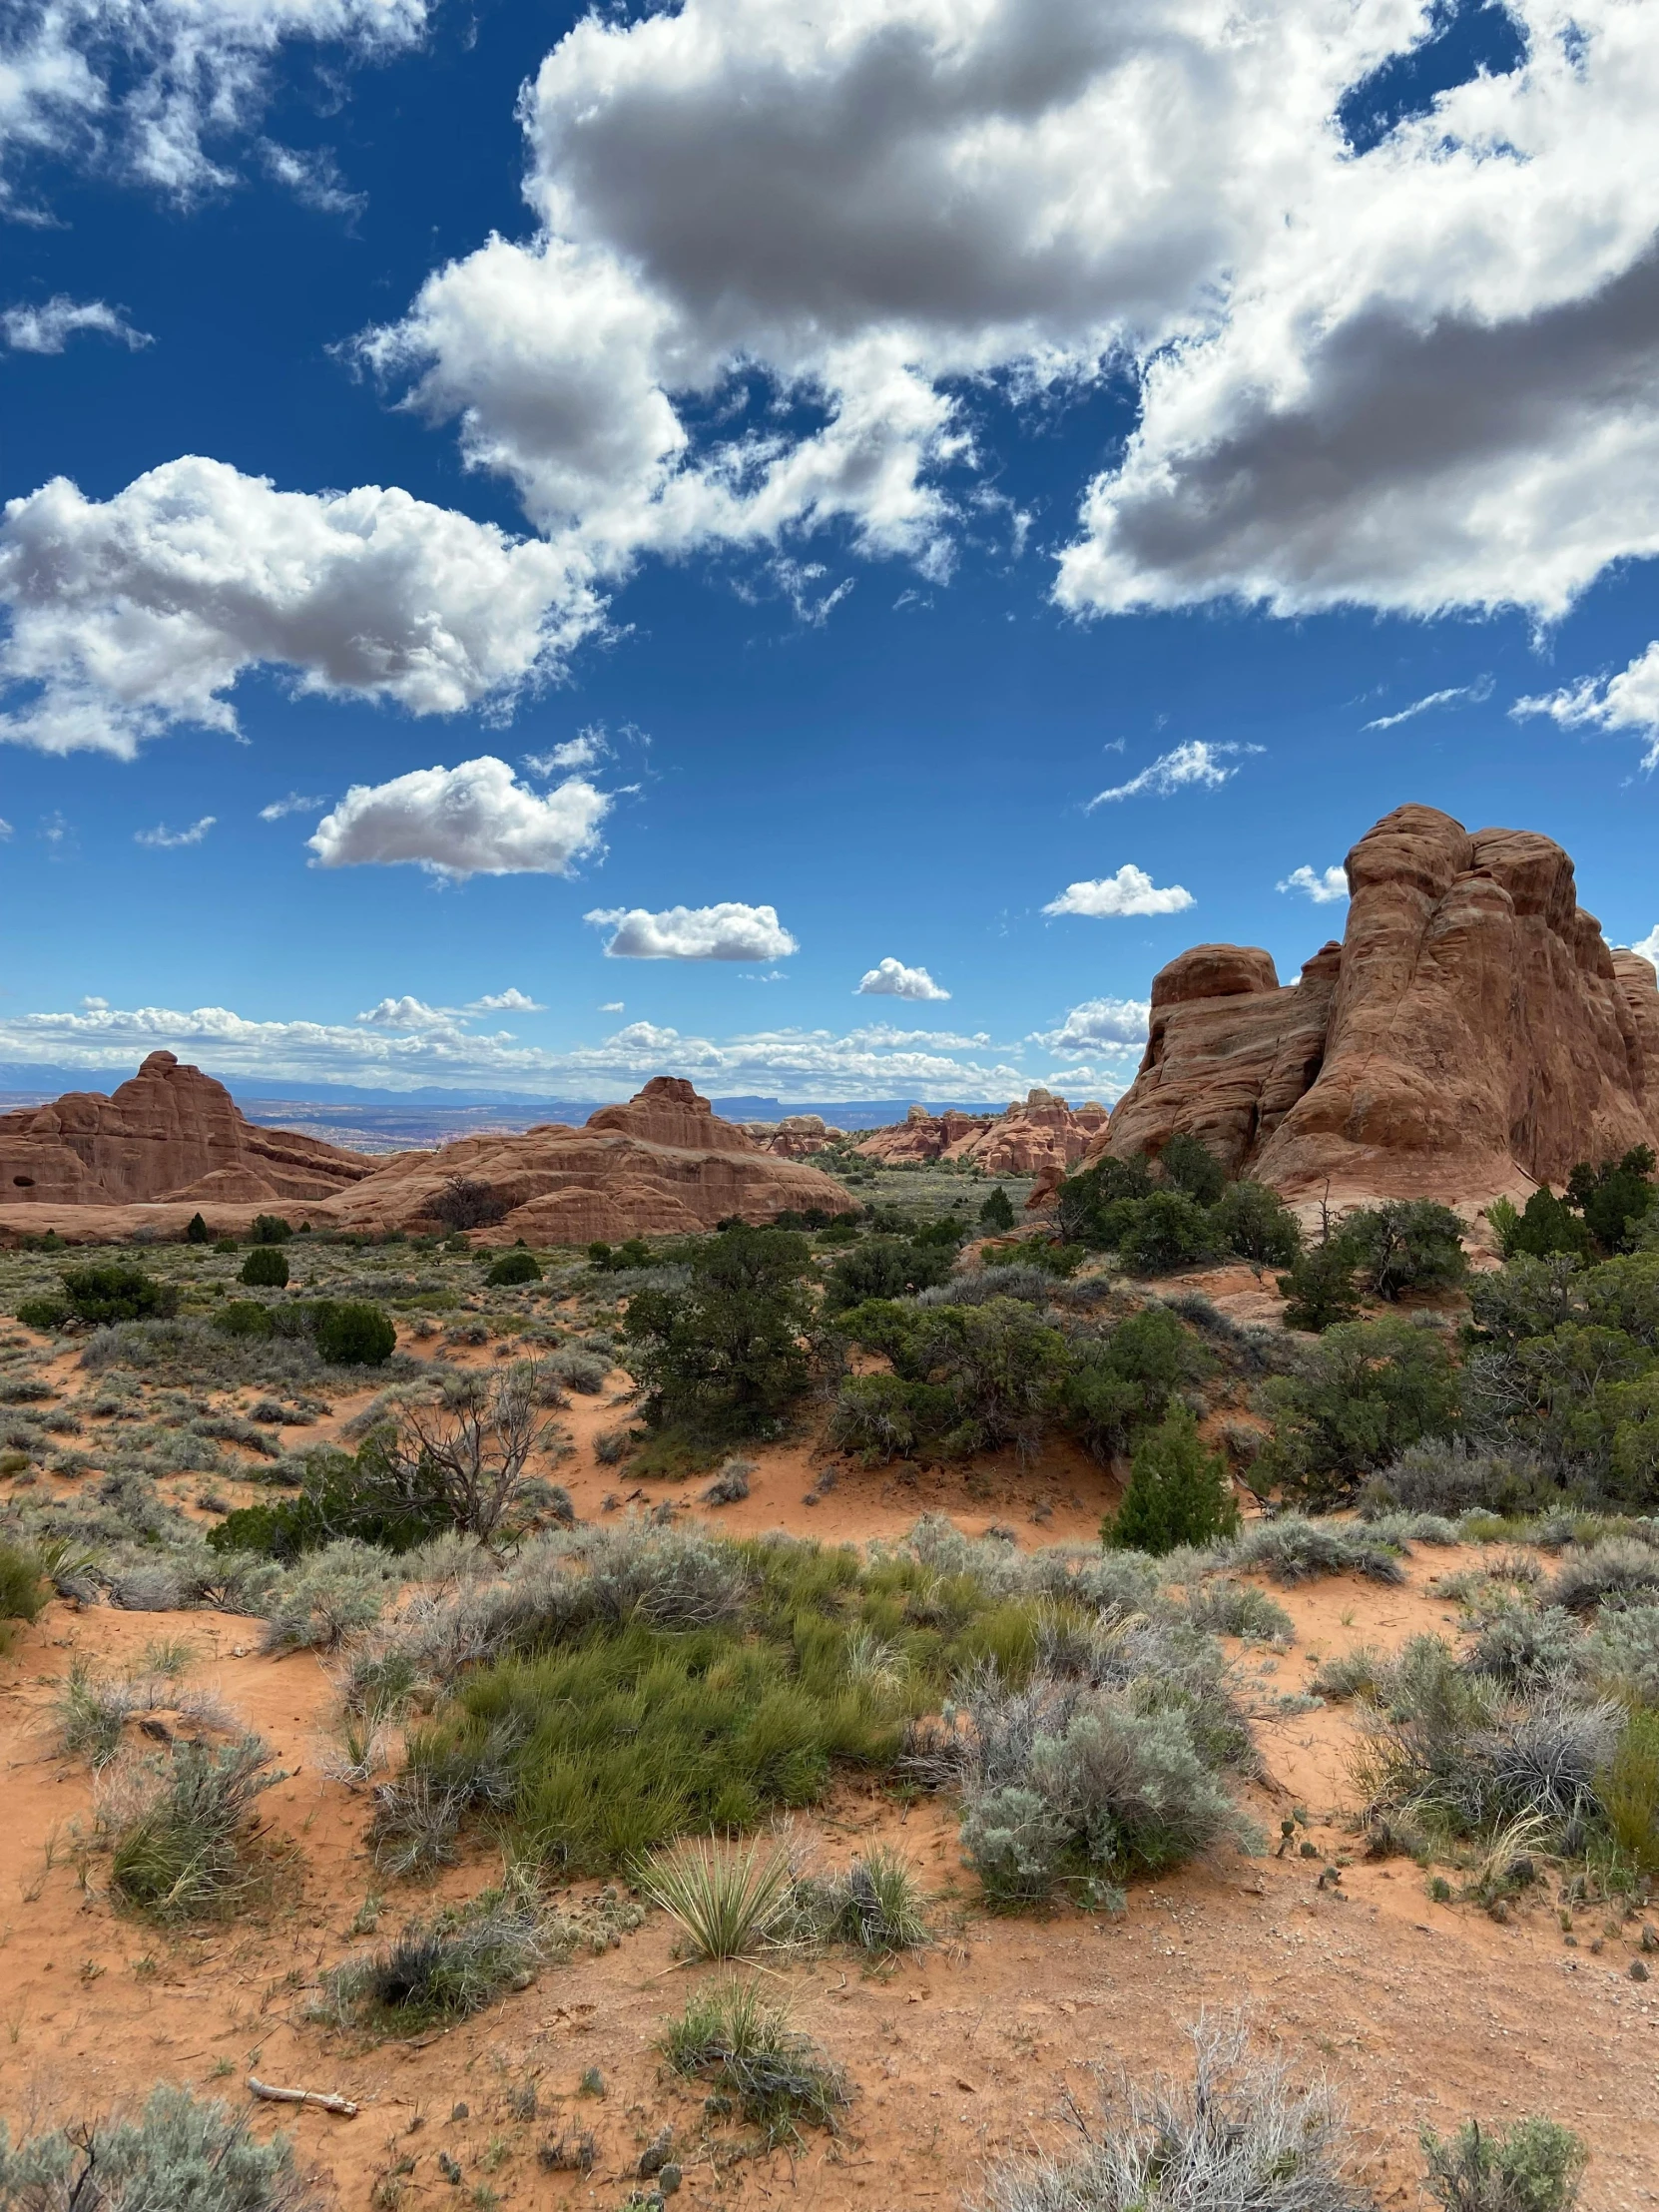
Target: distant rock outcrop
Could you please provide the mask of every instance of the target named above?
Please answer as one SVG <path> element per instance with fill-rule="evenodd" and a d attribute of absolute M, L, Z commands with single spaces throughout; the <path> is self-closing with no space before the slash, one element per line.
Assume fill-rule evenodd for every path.
<path fill-rule="evenodd" d="M 1013 1101 L 1001 1115 L 969 1115 L 950 1108 L 935 1116 L 923 1105 L 911 1106 L 905 1122 L 870 1132 L 855 1148 L 862 1156 L 885 1164 L 945 1160 L 972 1162 L 989 1175 L 1029 1175 L 1072 1166 L 1082 1159 L 1092 1139 L 1107 1127 L 1107 1109 L 1093 1100 L 1073 1111 L 1061 1096 L 1033 1087 L 1025 1101 Z"/>
<path fill-rule="evenodd" d="M 1573 1164 L 1659 1141 L 1659 993 L 1653 965 L 1631 951 L 1610 952 L 1595 918 L 1577 906 L 1571 858 L 1542 834 L 1496 829 L 1470 832 L 1436 809 L 1406 805 L 1379 822 L 1347 857 L 1352 900 L 1345 940 L 1322 947 L 1292 986 L 1280 987 L 1271 956 L 1261 949 L 1207 944 L 1184 952 L 1154 978 L 1149 1043 L 1138 1075 L 1089 1155 L 1156 1153 L 1177 1130 L 1200 1137 L 1232 1172 L 1249 1174 L 1294 1197 L 1331 1183 L 1345 1192 L 1476 1200 L 1538 1180 L 1560 1184 Z"/>
<path fill-rule="evenodd" d="M 844 1136 L 845 1131 L 814 1114 L 785 1116 L 777 1122 L 748 1122 L 741 1125 L 763 1150 L 778 1158 L 793 1159 L 811 1158 Z"/>
<path fill-rule="evenodd" d="M 111 1206 L 171 1200 L 189 1203 L 260 1204 L 276 1200 L 325 1200 L 370 1174 L 378 1162 L 306 1136 L 247 1123 L 224 1085 L 166 1051 L 156 1051 L 113 1094 L 70 1092 L 49 1105 L 21 1108 L 0 1117 L 0 1204 Z"/>
<path fill-rule="evenodd" d="M 503 1213 L 486 1233 L 490 1240 L 564 1245 L 707 1230 L 732 1217 L 763 1224 L 785 1211 L 851 1212 L 858 1208 L 842 1187 L 818 1169 L 769 1156 L 743 1129 L 714 1115 L 710 1104 L 681 1078 L 654 1078 L 629 1104 L 601 1108 L 581 1130 L 562 1124 L 539 1125 L 520 1135 L 482 1134 L 461 1139 L 433 1152 L 399 1155 L 324 1209 L 341 1226 L 382 1230 L 432 1223 L 434 1205 L 453 1178 L 483 1185 Z"/>

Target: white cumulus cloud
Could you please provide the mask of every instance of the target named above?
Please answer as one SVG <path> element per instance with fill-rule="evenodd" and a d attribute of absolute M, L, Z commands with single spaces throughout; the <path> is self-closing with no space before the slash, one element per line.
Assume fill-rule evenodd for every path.
<path fill-rule="evenodd" d="M 465 1010 L 470 1013 L 507 1011 L 522 1013 L 535 1013 L 546 1011 L 546 1006 L 511 985 L 503 991 L 486 994 L 470 1002 Z"/>
<path fill-rule="evenodd" d="M 609 755 L 611 749 L 601 731 L 589 728 L 582 731 L 575 738 L 552 747 L 543 754 L 524 756 L 524 763 L 532 772 L 542 776 L 573 773 L 592 767 Z"/>
<path fill-rule="evenodd" d="M 1104 1049 L 1109 1055 L 1139 1050 L 1145 1045 L 1151 1011 L 1149 1001 L 1102 997 L 1084 1001 L 1070 1009 L 1058 1029 L 1035 1032 L 1033 1039 L 1055 1052 L 1082 1053 Z"/>
<path fill-rule="evenodd" d="M 1196 904 L 1193 894 L 1180 885 L 1157 887 L 1148 873 L 1133 863 L 1124 863 L 1111 877 L 1073 882 L 1059 896 L 1042 907 L 1045 914 L 1073 914 L 1094 917 L 1158 915 L 1182 912 Z"/>
<path fill-rule="evenodd" d="M 209 814 L 182 830 L 170 830 L 164 823 L 152 830 L 135 832 L 135 841 L 142 845 L 163 849 L 191 846 L 201 843 L 215 825 L 217 819 Z"/>
<path fill-rule="evenodd" d="M 320 867 L 411 863 L 455 881 L 476 873 L 568 873 L 577 862 L 604 850 L 598 831 L 611 804 L 610 797 L 581 780 L 571 780 L 543 795 L 518 782 L 510 765 L 490 755 L 455 766 L 412 771 L 378 786 L 353 786 L 307 840 Z"/>
<path fill-rule="evenodd" d="M 1564 727 L 1592 727 L 1615 733 L 1629 731 L 1641 734 L 1650 741 L 1642 766 L 1651 771 L 1659 762 L 1659 641 L 1655 641 L 1623 670 L 1609 679 L 1584 679 L 1551 695 L 1519 699 L 1511 710 L 1513 716 L 1548 715 Z"/>
<path fill-rule="evenodd" d="M 1265 750 L 1260 746 L 1226 743 L 1214 745 L 1204 741 L 1188 741 L 1162 756 L 1125 783 L 1101 792 L 1088 803 L 1088 812 L 1101 805 L 1147 794 L 1166 797 L 1184 788 L 1218 789 L 1238 773 L 1237 766 L 1225 765 L 1226 756 L 1258 754 Z"/>
<path fill-rule="evenodd" d="M 78 301 L 60 292 L 39 305 L 17 305 L 0 313 L 0 332 L 10 350 L 45 355 L 62 354 L 70 338 L 83 332 L 111 337 L 135 350 L 154 342 L 149 334 L 135 328 L 120 309 L 100 300 Z"/>
<path fill-rule="evenodd" d="M 1637 941 L 1629 948 L 1659 967 L 1659 924 L 1656 924 L 1646 937 Z"/>
<path fill-rule="evenodd" d="M 952 994 L 933 980 L 925 967 L 905 965 L 888 955 L 863 974 L 854 995 L 886 995 L 914 1001 L 946 1000 Z"/>
<path fill-rule="evenodd" d="M 599 574 L 620 574 L 644 551 L 780 542 L 826 525 L 942 574 L 968 504 L 947 478 L 988 458 L 972 393 L 990 386 L 1018 407 L 1130 370 L 1140 416 L 1120 460 L 1085 486 L 1056 591 L 1079 614 L 1235 597 L 1288 613 L 1351 602 L 1421 613 L 1513 603 L 1555 615 L 1610 563 L 1659 549 L 1659 167 L 1649 159 L 1659 46 L 1632 0 L 1509 0 L 1517 54 L 1351 144 L 1340 121 L 1383 69 L 1446 32 L 1431 0 L 1296 0 L 1244 12 L 1155 0 L 1124 10 L 1061 0 L 828 0 L 809 11 L 760 0 L 688 0 L 673 10 L 586 14 L 548 53 L 523 102 L 535 236 L 491 239 L 430 275 L 403 319 L 364 335 L 361 353 L 431 419 L 455 421 L 467 462 L 510 478 L 539 528 L 577 541 Z"/>
<path fill-rule="evenodd" d="M 1350 896 L 1346 868 L 1336 865 L 1327 866 L 1323 871 L 1316 871 L 1310 864 L 1304 863 L 1294 868 L 1287 877 L 1278 881 L 1275 888 L 1280 892 L 1298 892 L 1306 894 L 1316 905 L 1345 900 Z"/>
<path fill-rule="evenodd" d="M 677 906 L 656 913 L 643 909 L 596 909 L 583 916 L 588 923 L 613 931 L 604 948 L 608 957 L 703 960 L 763 961 L 790 956 L 799 950 L 798 940 L 783 926 L 773 905 L 728 901 L 701 908 Z"/>
<path fill-rule="evenodd" d="M 0 736 L 58 754 L 88 748 L 131 759 L 142 741 L 182 722 L 230 733 L 238 724 L 229 693 L 243 672 L 264 664 L 287 671 L 300 693 L 388 700 L 419 716 L 508 700 L 554 668 L 565 651 L 598 619 L 597 603 L 557 550 L 379 486 L 319 495 L 287 492 L 215 461 L 192 456 L 155 468 L 103 503 L 89 500 L 65 477 L 7 504 L 0 526 L 0 597 L 12 624 L 0 656 Z"/>

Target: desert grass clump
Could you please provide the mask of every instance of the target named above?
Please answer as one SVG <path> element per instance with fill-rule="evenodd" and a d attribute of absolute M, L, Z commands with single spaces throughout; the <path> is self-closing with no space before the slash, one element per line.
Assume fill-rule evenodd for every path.
<path fill-rule="evenodd" d="M 1659 1707 L 1659 1604 L 1641 1604 L 1602 1611 L 1578 1648 L 1584 1675 L 1605 1691 L 1648 1707 Z"/>
<path fill-rule="evenodd" d="M 793 1941 L 819 1944 L 838 1942 L 878 1955 L 924 1946 L 932 1940 L 915 1870 L 899 1853 L 878 1846 L 835 1875 L 799 1877 L 791 1887 L 789 1902 L 789 1932 Z"/>
<path fill-rule="evenodd" d="M 1313 1694 L 1334 1702 L 1344 1702 L 1358 1698 L 1371 1701 L 1379 1697 L 1385 1670 L 1384 1658 L 1375 1646 L 1361 1645 L 1323 1661 L 1308 1686 Z"/>
<path fill-rule="evenodd" d="M 804 2125 L 835 2131 L 839 2111 L 851 2101 L 853 2091 L 844 2073 L 808 2037 L 794 2028 L 784 2006 L 765 2003 L 757 1985 L 734 1982 L 708 1984 L 697 1991 L 680 2017 L 668 2023 L 660 2045 L 673 2072 L 708 2083 L 715 2095 L 727 2097 L 747 2121 L 763 2130 L 769 2146 L 800 2140 Z"/>
<path fill-rule="evenodd" d="M 36 1619 L 47 1601 L 49 1592 L 39 1556 L 29 1547 L 0 1538 L 0 1654 L 8 1650 L 19 1623 L 30 1624 Z"/>
<path fill-rule="evenodd" d="M 168 1710 L 201 1727 L 227 1731 L 234 1726 L 233 1716 L 215 1691 L 179 1688 L 168 1671 L 148 1671 L 136 1676 L 100 1677 L 78 1656 L 54 1705 L 60 1750 L 72 1757 L 85 1758 L 96 1770 L 108 1766 L 121 1750 L 126 1724 L 131 1720 Z"/>
<path fill-rule="evenodd" d="M 747 1850 L 723 1849 L 704 1839 L 673 1853 L 653 1856 L 640 1871 L 640 1886 L 649 1899 L 667 1912 L 680 1928 L 687 1954 L 696 1959 L 732 1960 L 747 1956 L 764 1944 L 776 1930 L 787 1903 L 790 1871 L 787 1854 L 751 1846 Z"/>
<path fill-rule="evenodd" d="M 100 1806 L 99 1825 L 111 1851 L 110 1891 L 127 1906 L 163 1922 L 182 1922 L 229 1910 L 249 1890 L 254 1876 L 253 1852 L 259 1840 L 254 1813 L 259 1796 L 285 1777 L 269 1767 L 270 1751 L 260 1739 L 250 1736 L 219 1747 L 176 1740 L 165 1759 L 152 1759 L 116 1778 Z"/>
<path fill-rule="evenodd" d="M 726 1459 L 717 1471 L 715 1478 L 701 1493 L 701 1503 L 717 1506 L 739 1502 L 749 1497 L 752 1477 L 757 1468 L 753 1461 L 734 1455 Z"/>
<path fill-rule="evenodd" d="M 1253 1523 L 1241 1533 L 1231 1551 L 1229 1563 L 1240 1568 L 1265 1570 L 1283 1585 L 1292 1586 L 1320 1576 L 1356 1572 L 1382 1583 L 1397 1584 L 1405 1580 L 1397 1549 L 1362 1529 L 1296 1514 L 1287 1514 Z"/>
<path fill-rule="evenodd" d="M 1126 2081 L 1099 2128 L 1076 2158 L 1007 2165 L 996 2171 L 975 2212 L 1372 2212 L 1376 2201 L 1355 2178 L 1346 2113 L 1323 2082 L 1298 2091 L 1281 2061 L 1251 2059 L 1241 2022 L 1202 2017 L 1190 2031 L 1196 2061 L 1190 2081 L 1157 2076 L 1146 2086 Z"/>
<path fill-rule="evenodd" d="M 12 2143 L 0 2121 L 0 2203 L 23 2212 L 322 2212 L 326 2199 L 295 2167 L 290 2139 L 280 2133 L 263 2144 L 250 2136 L 248 2112 L 235 2115 L 219 2100 L 198 2099 L 186 2088 L 158 2084 L 136 2118 L 115 2113 Z"/>
<path fill-rule="evenodd" d="M 1447 2141 L 1424 2129 L 1420 2141 L 1426 2164 L 1424 2188 L 1446 2212 L 1571 2212 L 1588 2158 L 1588 2146 L 1575 2132 L 1545 2116 L 1520 2119 L 1503 2131 L 1483 2131 L 1477 2121 L 1468 2121 Z"/>
<path fill-rule="evenodd" d="M 405 2033 L 424 2024 L 468 2017 L 487 2006 L 504 1988 L 527 1986 L 544 1954 L 541 1903 L 531 1880 L 520 1870 L 512 1869 L 500 1885 L 425 1922 L 414 1921 L 393 1943 L 369 1955 L 346 1961 L 327 1977 L 317 2015 L 339 2023 Z"/>

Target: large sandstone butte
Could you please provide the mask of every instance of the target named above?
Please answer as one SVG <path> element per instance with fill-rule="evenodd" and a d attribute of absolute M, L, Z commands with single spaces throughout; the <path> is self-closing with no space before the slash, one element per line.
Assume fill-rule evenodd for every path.
<path fill-rule="evenodd" d="M 1650 961 L 1606 946 L 1597 919 L 1578 907 L 1571 859 L 1539 833 L 1492 829 L 1471 832 L 1440 811 L 1412 804 L 1387 815 L 1348 854 L 1351 908 L 1344 941 L 1323 946 L 1293 984 L 1281 987 L 1270 954 L 1258 948 L 1202 944 L 1180 955 L 1154 978 L 1149 1043 L 1138 1075 L 1088 1156 L 1157 1153 L 1177 1131 L 1200 1137 L 1228 1167 L 1298 1197 L 1330 1183 L 1342 1192 L 1477 1201 L 1536 1182 L 1561 1183 L 1574 1163 L 1659 1141 L 1659 987 Z"/>
<path fill-rule="evenodd" d="M 923 1105 L 911 1106 L 905 1122 L 870 1132 L 855 1148 L 862 1156 L 885 1163 L 938 1160 L 973 1162 L 988 1175 L 1025 1175 L 1064 1170 L 1082 1160 L 1092 1140 L 1107 1128 L 1107 1110 L 1092 1100 L 1074 1111 L 1061 1096 L 1034 1087 L 1024 1101 L 1013 1101 L 1000 1116 L 973 1116 L 951 1109 L 934 1116 Z"/>
<path fill-rule="evenodd" d="M 581 1130 L 562 1124 L 539 1125 L 521 1135 L 470 1135 L 436 1151 L 398 1155 L 320 1211 L 341 1226 L 386 1229 L 431 1222 L 433 1204 L 453 1177 L 484 1184 L 506 1212 L 487 1232 L 491 1241 L 522 1238 L 529 1244 L 579 1244 L 645 1234 L 673 1234 L 712 1229 L 725 1218 L 767 1223 L 783 1211 L 840 1213 L 857 1209 L 842 1187 L 819 1169 L 768 1155 L 743 1129 L 714 1115 L 710 1105 L 685 1079 L 657 1077 L 627 1104 L 600 1108 Z"/>
<path fill-rule="evenodd" d="M 264 1129 L 245 1121 L 224 1085 L 166 1051 L 156 1051 L 113 1094 L 70 1092 L 48 1105 L 18 1109 L 0 1117 L 0 1204 L 114 1206 L 170 1200 L 191 1204 L 257 1205 L 274 1200 L 325 1200 L 372 1172 L 373 1160 L 296 1133 Z"/>

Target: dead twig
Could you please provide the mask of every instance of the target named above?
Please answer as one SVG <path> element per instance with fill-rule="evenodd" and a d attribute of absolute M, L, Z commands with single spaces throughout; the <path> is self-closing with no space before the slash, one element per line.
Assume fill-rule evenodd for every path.
<path fill-rule="evenodd" d="M 263 2082 L 251 2073 L 248 2079 L 248 2088 L 258 2099 L 282 2103 L 309 2105 L 346 2117 L 355 2117 L 359 2108 L 355 2102 L 341 2096 L 302 2089 L 274 2086 Z"/>

